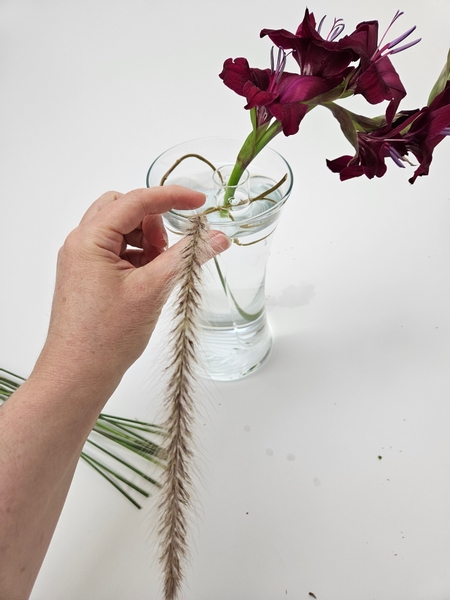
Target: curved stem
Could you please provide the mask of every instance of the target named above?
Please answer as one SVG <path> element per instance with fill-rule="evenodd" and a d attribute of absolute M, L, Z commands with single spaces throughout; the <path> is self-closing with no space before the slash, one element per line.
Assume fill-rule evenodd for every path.
<path fill-rule="evenodd" d="M 245 311 L 240 307 L 229 287 L 223 274 L 220 268 L 217 257 L 214 257 L 215 264 L 222 286 L 224 290 L 225 294 L 230 296 L 238 312 L 242 317 L 251 322 L 255 320 L 261 316 L 264 312 L 264 308 L 260 309 L 257 313 L 252 314 Z"/>
<path fill-rule="evenodd" d="M 183 156 L 178 159 L 163 176 L 160 182 L 160 186 L 163 186 L 168 177 L 179 164 L 188 158 L 196 158 L 204 162 L 209 166 L 210 166 L 213 171 L 217 171 L 216 167 L 212 163 L 202 156 L 198 154 L 194 153 L 190 153 Z M 224 183 L 220 172 L 217 173 L 220 178 L 222 183 Z"/>

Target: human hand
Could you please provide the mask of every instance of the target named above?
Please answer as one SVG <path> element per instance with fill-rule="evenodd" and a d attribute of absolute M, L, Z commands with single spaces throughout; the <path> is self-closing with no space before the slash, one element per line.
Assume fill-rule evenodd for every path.
<path fill-rule="evenodd" d="M 205 198 L 203 194 L 177 186 L 168 186 L 163 188 L 141 189 L 124 194 L 109 192 L 100 197 L 87 211 L 78 227 L 68 236 L 58 256 L 57 277 L 48 337 L 36 367 L 35 371 L 51 372 L 51 377 L 91 386 L 92 391 L 99 387 L 108 395 L 114 390 L 124 373 L 145 349 L 164 304 L 173 288 L 184 240 L 165 250 L 167 239 L 160 214 L 172 209 L 193 209 L 203 205 Z M 211 236 L 211 257 L 229 247 L 229 241 L 224 234 L 212 231 Z"/>

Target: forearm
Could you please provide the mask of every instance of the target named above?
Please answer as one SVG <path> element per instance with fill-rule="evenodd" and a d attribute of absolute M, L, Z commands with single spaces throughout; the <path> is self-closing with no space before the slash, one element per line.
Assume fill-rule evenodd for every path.
<path fill-rule="evenodd" d="M 38 369 L 5 404 L 0 412 L 0 597 L 4 600 L 24 600 L 28 598 L 52 537 L 68 492 L 82 447 L 97 417 L 108 397 L 101 388 L 89 389 L 80 381 L 52 377 L 42 369 Z"/>
<path fill-rule="evenodd" d="M 30 593 L 62 509 L 82 447 L 104 405 L 129 367 L 141 354 L 147 345 L 164 303 L 175 283 L 180 261 L 186 243 L 184 239 L 165 251 L 167 240 L 160 214 L 173 209 L 192 210 L 201 206 L 205 199 L 203 194 L 175 186 L 145 190 L 136 190 L 125 195 L 111 192 L 101 197 L 88 209 L 79 226 L 68 237 L 59 254 L 55 293 L 47 341 L 31 376 L 0 410 L 0 600 L 26 600 Z M 206 260 L 229 247 L 229 241 L 222 233 L 211 233 L 209 251 L 201 259 Z"/>

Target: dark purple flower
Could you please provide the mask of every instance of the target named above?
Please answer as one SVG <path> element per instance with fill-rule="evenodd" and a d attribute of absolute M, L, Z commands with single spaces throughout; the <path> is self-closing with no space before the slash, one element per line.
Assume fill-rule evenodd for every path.
<path fill-rule="evenodd" d="M 320 35 L 323 19 L 317 28 L 313 14 L 306 10 L 305 15 L 295 34 L 283 29 L 278 30 L 264 29 L 260 32 L 262 36 L 268 35 L 274 44 L 285 50 L 290 50 L 300 67 L 300 74 L 321 77 L 329 82 L 328 91 L 346 80 L 346 88 L 364 96 L 369 103 L 377 104 L 385 100 L 390 102 L 387 112 L 387 121 L 392 121 L 402 98 L 407 94 L 388 56 L 407 48 L 419 41 L 419 39 L 398 48 L 400 42 L 410 35 L 415 28 L 412 28 L 395 40 L 381 47 L 385 36 L 392 25 L 403 13 L 397 12 L 381 41 L 378 43 L 378 21 L 371 21 L 360 23 L 352 34 L 337 40 L 345 27 L 340 19 L 336 20 L 326 38 Z M 352 66 L 349 63 L 358 63 Z"/>
<path fill-rule="evenodd" d="M 450 82 L 447 82 L 446 86 L 442 92 L 436 96 L 429 106 L 422 109 L 405 135 L 407 150 L 413 154 L 420 163 L 413 176 L 409 181 L 413 184 L 418 176 L 428 175 L 430 165 L 434 149 L 446 136 L 450 135 Z"/>
<path fill-rule="evenodd" d="M 385 173 L 387 169 L 384 159 L 388 156 L 394 157 L 398 160 L 399 156 L 406 154 L 406 147 L 403 143 L 403 154 L 398 151 L 398 141 L 395 148 L 389 141 L 390 131 L 388 128 L 384 128 L 385 131 L 378 131 L 370 133 L 363 133 L 359 132 L 357 135 L 358 149 L 355 156 L 345 155 L 333 160 L 327 160 L 327 165 L 332 172 L 339 173 L 341 181 L 357 177 L 364 175 L 370 179 L 374 177 L 382 177 Z"/>
<path fill-rule="evenodd" d="M 379 43 L 378 40 L 378 21 L 371 21 L 360 23 L 352 34 L 339 40 L 343 46 L 350 49 L 358 55 L 360 62 L 354 73 L 350 76 L 348 86 L 356 94 L 361 94 L 370 104 L 377 104 L 387 99 L 390 103 L 386 112 L 386 116 L 388 123 L 392 122 L 400 102 L 405 97 L 406 92 L 397 73 L 388 56 L 410 47 L 421 40 L 415 40 L 397 48 L 399 43 L 406 39 L 416 28 L 413 27 L 396 39 L 382 46 L 383 41 L 391 26 L 403 13 L 397 12 Z"/>
<path fill-rule="evenodd" d="M 331 171 L 341 174 L 339 179 L 343 180 L 364 175 L 370 178 L 383 176 L 386 171 L 385 158 L 390 157 L 398 166 L 404 167 L 409 152 L 420 162 L 418 167 L 409 181 L 413 184 L 417 177 L 428 174 L 434 148 L 450 133 L 450 82 L 448 82 L 444 90 L 434 99 L 430 105 L 418 110 L 400 113 L 392 123 L 370 132 L 357 132 L 357 151 L 355 156 L 343 156 L 331 161 L 326 162 Z"/>
<path fill-rule="evenodd" d="M 283 29 L 276 30 L 264 29 L 260 32 L 261 37 L 268 36 L 275 45 L 285 50 L 291 50 L 293 56 L 299 65 L 301 75 L 321 77 L 325 79 L 333 79 L 338 78 L 341 83 L 349 72 L 347 68 L 351 62 L 357 60 L 358 56 L 351 48 L 342 48 L 340 42 L 333 41 L 342 31 L 344 26 L 339 20 L 335 22 L 326 40 L 316 28 L 316 22 L 313 14 L 306 9 L 304 17 L 295 34 Z"/>
<path fill-rule="evenodd" d="M 307 102 L 317 96 L 329 91 L 329 87 L 321 77 L 304 76 L 284 71 L 285 57 L 284 53 L 279 53 L 277 66 L 263 70 L 249 67 L 248 61 L 244 58 L 226 59 L 220 77 L 229 88 L 247 99 L 246 109 L 256 109 L 258 127 L 268 123 L 273 117 L 281 123 L 283 131 L 286 136 L 297 133 L 300 123 L 308 109 Z"/>

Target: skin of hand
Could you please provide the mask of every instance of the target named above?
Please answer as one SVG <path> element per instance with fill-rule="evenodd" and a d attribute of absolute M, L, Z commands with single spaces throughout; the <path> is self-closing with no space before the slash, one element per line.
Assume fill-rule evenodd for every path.
<path fill-rule="evenodd" d="M 104 405 L 129 367 L 143 352 L 153 331 L 163 306 L 175 284 L 180 254 L 185 244 L 183 239 L 166 251 L 167 238 L 160 214 L 172 209 L 196 209 L 204 203 L 205 195 L 177 186 L 141 189 L 124 194 L 109 192 L 100 197 L 87 211 L 80 224 L 67 238 L 58 256 L 57 276 L 48 336 L 34 369 L 27 381 L 15 392 L 0 411 L 0 599 L 5 600 L 25 600 L 29 597 L 61 512 L 82 447 Z M 211 231 L 210 257 L 228 248 L 229 240 L 223 233 Z"/>
<path fill-rule="evenodd" d="M 78 227 L 68 237 L 59 254 L 56 287 L 47 342 L 36 368 L 40 368 L 42 360 L 52 365 L 55 377 L 67 378 L 83 372 L 87 384 L 115 387 L 127 368 L 138 358 L 145 348 L 165 302 L 172 288 L 183 241 L 166 251 L 167 238 L 160 214 L 172 208 L 181 209 L 197 208 L 203 204 L 205 198 L 203 194 L 174 186 L 137 190 L 124 195 L 112 192 L 103 195 L 89 208 Z M 229 243 L 225 235 L 212 231 L 211 252 L 216 253 L 227 248 Z"/>

